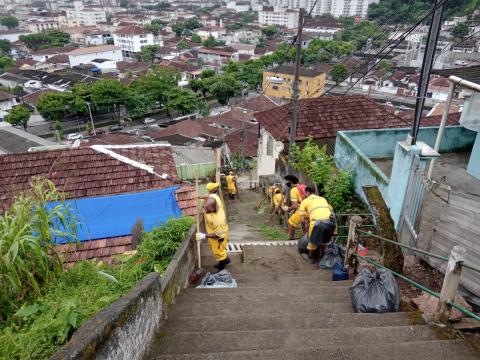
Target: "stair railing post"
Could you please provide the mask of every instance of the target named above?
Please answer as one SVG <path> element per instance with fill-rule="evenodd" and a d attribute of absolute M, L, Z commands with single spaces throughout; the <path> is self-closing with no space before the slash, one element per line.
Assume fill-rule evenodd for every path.
<path fill-rule="evenodd" d="M 466 250 L 462 247 L 457 245 L 452 248 L 446 269 L 441 291 L 438 305 L 436 311 L 436 320 L 442 323 L 447 324 L 451 311 L 451 307 L 448 303 L 448 301 L 453 302 L 457 293 L 462 270 L 462 264 L 464 261 L 464 257 Z"/>
<path fill-rule="evenodd" d="M 347 242 L 345 260 L 344 266 L 348 268 L 349 272 L 355 269 L 356 267 L 357 258 L 353 255 L 358 252 L 358 236 L 356 233 L 356 227 L 362 223 L 362 217 L 355 215 L 349 218 L 349 225 Z"/>

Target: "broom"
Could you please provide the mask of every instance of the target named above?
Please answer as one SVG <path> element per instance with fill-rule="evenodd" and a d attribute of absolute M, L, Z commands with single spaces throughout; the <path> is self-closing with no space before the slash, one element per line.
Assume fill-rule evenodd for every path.
<path fill-rule="evenodd" d="M 197 264 L 198 268 L 190 275 L 189 279 L 192 284 L 196 284 L 199 282 L 202 272 L 203 274 L 203 269 L 201 265 L 201 240 L 196 239 L 197 259 Z M 199 233 L 200 231 L 199 204 L 198 201 L 199 191 L 198 178 L 198 174 L 196 177 L 196 186 L 197 200 L 196 223 L 196 232 Z"/>

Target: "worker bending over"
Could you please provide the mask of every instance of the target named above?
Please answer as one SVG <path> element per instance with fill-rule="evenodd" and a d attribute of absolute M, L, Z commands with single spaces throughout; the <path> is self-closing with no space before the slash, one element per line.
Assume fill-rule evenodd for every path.
<path fill-rule="evenodd" d="M 287 180 L 286 185 L 290 190 L 290 205 L 288 208 L 284 208 L 285 211 L 293 213 L 288 220 L 288 231 L 290 236 L 290 240 L 295 240 L 295 231 L 298 226 L 302 225 L 303 234 L 306 230 L 306 229 L 301 221 L 301 217 L 298 211 L 300 204 L 303 200 L 303 196 L 297 186 L 299 182 L 298 178 L 293 175 L 288 175 L 283 179 Z"/>
<path fill-rule="evenodd" d="M 224 269 L 226 265 L 230 263 L 230 260 L 227 253 L 228 233 L 228 226 L 223 204 L 220 198 L 216 193 L 212 193 L 213 189 L 218 189 L 219 185 L 218 183 L 209 183 L 207 186 L 207 190 L 209 190 L 210 194 L 206 199 L 204 205 L 204 217 L 206 233 L 197 233 L 196 236 L 197 240 L 208 239 L 211 251 L 217 263 L 215 267 L 220 271 Z"/>
<path fill-rule="evenodd" d="M 279 219 L 281 223 L 283 213 L 283 209 L 285 209 L 286 205 L 286 196 L 285 198 L 284 193 L 279 187 L 275 187 L 273 190 L 273 204 L 271 213 L 270 218 L 268 222 L 270 224 L 276 214 L 279 218 Z"/>
<path fill-rule="evenodd" d="M 323 255 L 327 244 L 331 241 L 336 225 L 333 210 L 325 198 L 315 195 L 315 190 L 311 187 L 306 187 L 305 190 L 307 196 L 300 205 L 299 210 L 301 220 L 308 228 L 309 241 L 307 246 L 308 256 L 311 262 L 315 263 L 319 261 Z"/>
<path fill-rule="evenodd" d="M 234 199 L 236 194 L 237 194 L 237 190 L 236 177 L 232 171 L 230 171 L 228 176 L 226 176 L 227 188 L 230 199 L 232 200 Z"/>

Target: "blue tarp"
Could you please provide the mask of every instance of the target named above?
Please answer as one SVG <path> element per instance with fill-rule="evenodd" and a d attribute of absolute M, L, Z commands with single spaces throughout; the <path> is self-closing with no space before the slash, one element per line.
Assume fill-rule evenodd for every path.
<path fill-rule="evenodd" d="M 164 189 L 130 194 L 126 194 L 71 200 L 65 201 L 76 215 L 76 221 L 81 223 L 77 236 L 79 241 L 83 241 L 120 236 L 130 235 L 132 226 L 139 217 L 143 220 L 145 231 L 150 231 L 154 226 L 162 224 L 172 217 L 180 217 L 182 213 L 176 201 L 175 192 L 179 187 L 177 186 Z M 68 241 L 63 238 L 56 238 L 54 243 L 63 244 Z M 49 203 L 46 208 L 52 208 L 59 203 Z"/>

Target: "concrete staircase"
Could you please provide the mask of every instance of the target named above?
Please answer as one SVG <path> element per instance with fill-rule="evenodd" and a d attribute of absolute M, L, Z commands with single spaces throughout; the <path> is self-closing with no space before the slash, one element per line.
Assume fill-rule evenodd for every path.
<path fill-rule="evenodd" d="M 238 289 L 186 289 L 169 312 L 167 324 L 151 346 L 147 359 L 273 359 L 277 360 L 290 359 L 385 359 L 404 360 L 421 359 L 479 359 L 478 355 L 462 340 L 453 333 L 423 324 L 417 313 L 357 314 L 353 312 L 348 291 L 351 281 L 331 282 L 331 271 L 321 271 L 304 261 L 298 254 L 295 246 L 246 246 L 243 252 L 244 263 L 240 261 L 240 255 L 234 255 L 234 261 L 229 269 L 238 283 Z"/>

